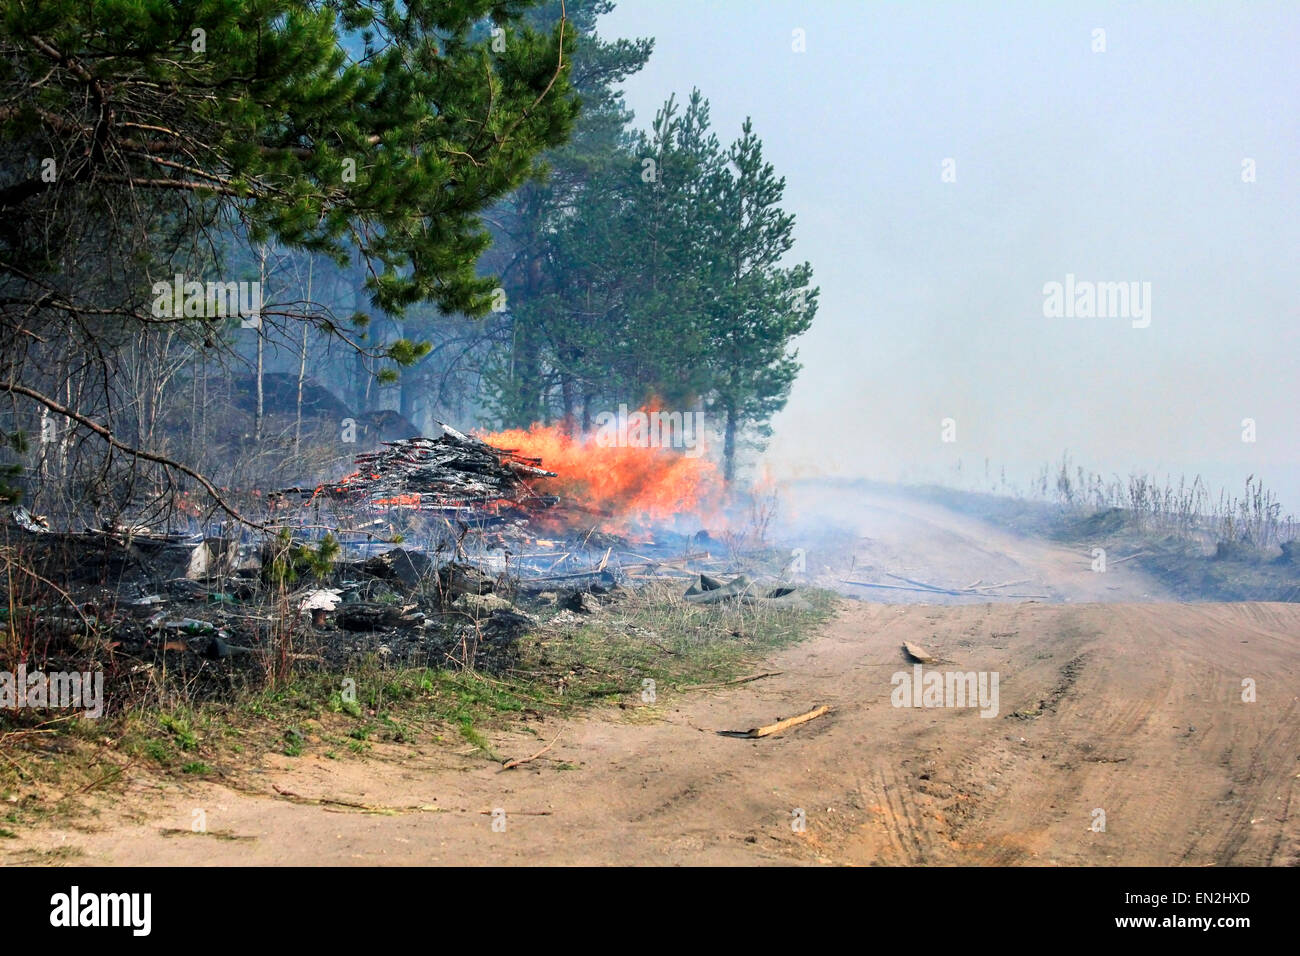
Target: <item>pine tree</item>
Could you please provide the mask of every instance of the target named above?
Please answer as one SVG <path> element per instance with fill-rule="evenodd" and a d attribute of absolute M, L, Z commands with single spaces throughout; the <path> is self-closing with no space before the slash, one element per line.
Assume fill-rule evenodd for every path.
<path fill-rule="evenodd" d="M 746 428 L 753 430 L 753 443 L 759 447 L 770 434 L 769 419 L 783 407 L 800 367 L 789 343 L 809 328 L 816 312 L 817 289 L 808 287 L 813 273 L 808 262 L 785 268 L 780 263 L 793 246 L 794 217 L 780 209 L 786 183 L 762 157 L 762 145 L 747 118 L 740 137 L 728 149 L 728 162 L 717 179 L 718 232 L 713 241 L 715 269 L 709 321 L 711 345 L 706 354 L 710 367 L 711 407 L 723 417 L 725 479 L 734 480 L 739 438 Z"/>
<path fill-rule="evenodd" d="M 586 425 L 592 401 L 607 408 L 656 400 L 669 409 L 707 408 L 722 423 L 724 475 L 733 480 L 742 445 L 760 447 L 769 433 L 769 419 L 784 405 L 799 367 L 790 342 L 809 327 L 816 311 L 817 289 L 810 288 L 811 266 L 782 264 L 793 247 L 793 217 L 781 209 L 785 183 L 762 157 L 762 144 L 747 120 L 737 141 L 725 149 L 712 130 L 707 100 L 695 89 L 682 106 L 670 96 L 647 130 L 632 137 L 583 185 L 579 200 L 545 234 L 547 282 L 514 309 L 534 320 L 527 331 L 540 330 L 538 369 L 550 369 L 563 387 L 563 376 L 573 376 L 583 413 L 576 425 Z M 530 381 L 529 403 L 515 409 L 529 422 L 547 414 L 547 378 L 525 379 L 516 369 L 515 382 Z M 570 398 L 561 386 L 560 415 L 574 417 Z"/>
<path fill-rule="evenodd" d="M 576 35 L 570 76 L 581 101 L 581 113 L 570 140 L 544 155 L 549 167 L 545 180 L 526 183 L 494 212 L 496 247 L 484 262 L 499 272 L 509 311 L 497 328 L 497 348 L 488 383 L 493 392 L 493 407 L 502 424 L 521 427 L 550 417 L 549 393 L 560 392 L 560 413 L 577 425 L 593 357 L 589 349 L 601 333 L 601 317 L 574 300 L 571 292 L 574 275 L 582 266 L 565 236 L 565 225 L 588 209 L 605 178 L 627 167 L 627 126 L 631 119 L 617 85 L 644 66 L 654 46 L 651 40 L 603 40 L 596 33 L 596 19 L 614 9 L 612 0 L 571 0 L 565 5 Z M 553 0 L 531 13 L 529 22 L 539 31 L 548 28 L 559 16 L 560 2 Z"/>

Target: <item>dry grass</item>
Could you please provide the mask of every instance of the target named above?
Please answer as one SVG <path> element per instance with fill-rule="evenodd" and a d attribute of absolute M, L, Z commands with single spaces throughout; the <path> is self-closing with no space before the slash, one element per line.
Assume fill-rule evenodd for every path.
<path fill-rule="evenodd" d="M 1118 508 L 1140 532 L 1172 536 L 1186 541 L 1227 543 L 1263 550 L 1300 537 L 1300 518 L 1285 513 L 1276 495 L 1253 475 L 1247 478 L 1242 494 L 1232 494 L 1222 489 L 1216 496 L 1198 475 L 1192 479 L 1167 477 L 1162 481 L 1145 473 L 1132 473 L 1125 480 L 1116 474 L 1109 479 L 1072 463 L 1067 452 L 1056 465 L 1045 465 L 1031 487 L 1030 497 L 1055 503 L 1078 515 Z"/>

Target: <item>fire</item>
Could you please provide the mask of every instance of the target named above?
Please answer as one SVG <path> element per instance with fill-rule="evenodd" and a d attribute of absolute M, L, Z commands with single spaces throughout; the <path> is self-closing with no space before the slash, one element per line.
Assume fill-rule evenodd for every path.
<path fill-rule="evenodd" d="M 572 437 L 560 424 L 475 434 L 478 438 L 498 448 L 509 449 L 521 455 L 540 459 L 545 468 L 559 476 L 536 482 L 538 493 L 559 495 L 598 518 L 601 531 L 632 533 L 640 526 L 668 521 L 679 516 L 712 515 L 722 505 L 723 485 L 716 464 L 701 455 L 689 456 L 680 449 L 653 445 L 636 434 L 629 434 L 626 421 L 620 423 L 618 441 L 598 440 L 593 436 Z"/>

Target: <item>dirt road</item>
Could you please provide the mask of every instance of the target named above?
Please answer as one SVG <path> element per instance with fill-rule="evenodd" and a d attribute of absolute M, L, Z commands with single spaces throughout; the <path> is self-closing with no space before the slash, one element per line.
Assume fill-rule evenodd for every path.
<path fill-rule="evenodd" d="M 1300 607 L 1293 605 L 1099 605 L 989 604 L 967 608 L 847 603 L 823 634 L 773 658 L 765 668 L 781 675 L 726 690 L 672 695 L 658 705 L 602 712 L 538 728 L 541 740 L 559 739 L 546 756 L 510 772 L 431 744 L 339 760 L 274 758 L 233 789 L 216 784 L 164 785 L 141 775 L 74 829 L 30 831 L 4 843 L 5 862 L 145 864 L 716 863 L 992 864 L 1300 864 L 1300 715 L 1294 678 L 1300 663 Z M 954 669 L 999 673 L 999 715 L 986 719 L 970 708 L 892 707 L 891 675 L 911 669 L 899 652 L 904 639 L 919 643 Z M 746 728 L 828 703 L 832 713 L 778 736 L 753 741 L 720 736 L 717 731 Z M 395 809 L 388 813 L 290 801 L 273 790 Z M 519 734 L 494 741 L 499 752 L 523 756 L 539 750 L 538 737 Z M 1255 681 L 1257 702 L 1242 702 L 1244 678 Z M 492 829 L 496 808 L 504 811 L 505 830 Z M 796 810 L 802 810 L 807 829 L 796 833 Z M 192 833 L 199 810 L 207 833 Z"/>
<path fill-rule="evenodd" d="M 957 604 L 1035 600 L 1051 602 L 1105 602 L 1171 600 L 1173 596 L 1119 554 L 1106 555 L 1105 573 L 1096 573 L 1092 541 L 1069 546 L 1034 536 L 1017 534 L 976 517 L 897 491 L 882 488 L 808 483 L 781 521 L 781 534 L 792 546 L 805 546 L 808 572 L 818 584 L 867 600 L 885 603 Z M 985 588 L 958 595 L 937 593 L 914 587 L 918 583 L 959 590 L 974 584 Z M 862 587 L 845 581 L 878 582 L 886 587 Z"/>

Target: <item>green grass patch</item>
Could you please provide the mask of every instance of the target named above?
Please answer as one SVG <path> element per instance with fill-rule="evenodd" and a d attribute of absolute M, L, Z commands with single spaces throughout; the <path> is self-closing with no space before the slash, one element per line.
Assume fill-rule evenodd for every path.
<path fill-rule="evenodd" d="M 593 705 L 612 704 L 648 713 L 694 684 L 722 682 L 754 671 L 766 657 L 812 633 L 832 613 L 835 597 L 828 592 L 804 591 L 811 606 L 803 610 L 742 605 L 701 607 L 682 600 L 685 583 L 673 580 L 625 590 L 594 615 L 568 624 L 551 623 L 556 608 L 535 610 L 541 625 L 518 641 L 513 665 L 497 674 L 391 665 L 372 655 L 339 672 L 307 671 L 273 689 L 236 691 L 230 698 L 162 709 L 144 706 L 95 721 L 61 721 L 49 731 L 18 738 L 13 764 L 0 764 L 0 789 L 31 786 L 27 775 L 39 773 L 44 782 L 59 781 L 64 792 L 80 792 L 83 786 L 107 788 L 121 784 L 113 766 L 136 760 L 179 775 L 203 776 L 219 767 L 224 774 L 255 766 L 262 755 L 279 753 L 295 758 L 313 751 L 327 757 L 373 754 L 378 747 L 409 746 L 420 740 L 447 742 L 460 738 L 484 759 L 500 760 L 491 743 L 493 733 L 530 728 L 519 717 L 560 717 Z M 48 746 L 53 736 L 69 744 L 55 752 Z"/>

